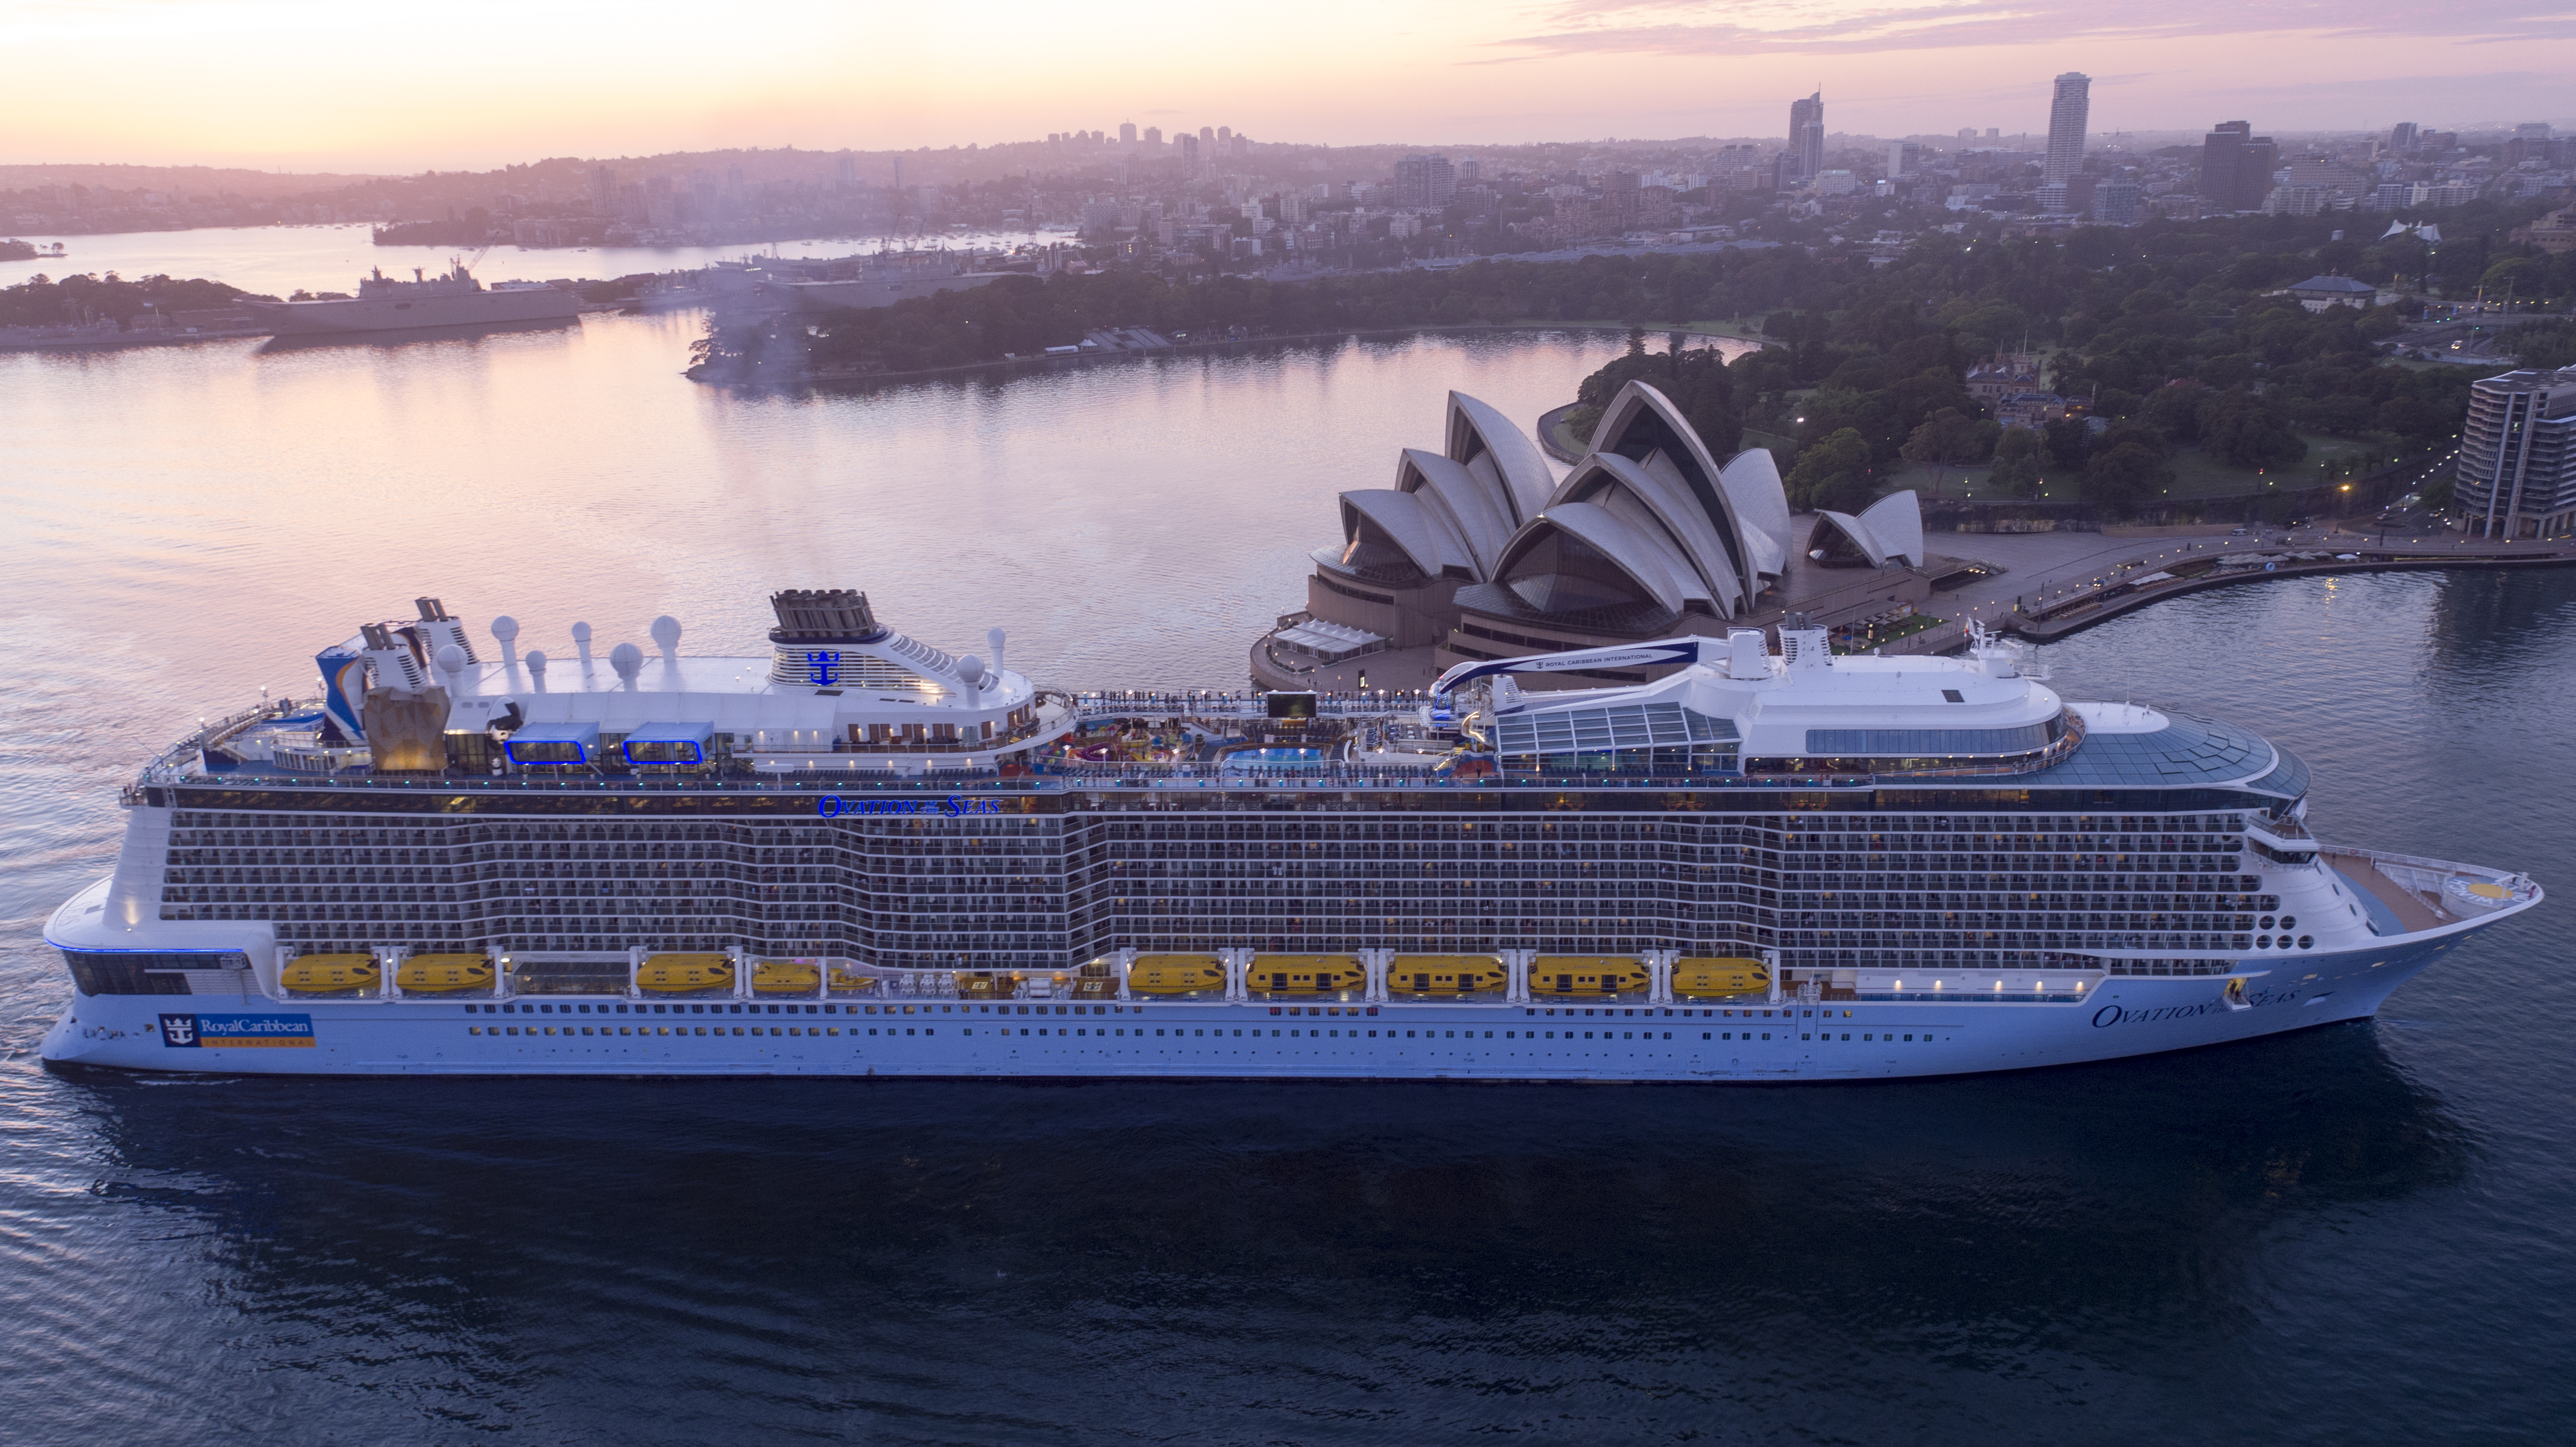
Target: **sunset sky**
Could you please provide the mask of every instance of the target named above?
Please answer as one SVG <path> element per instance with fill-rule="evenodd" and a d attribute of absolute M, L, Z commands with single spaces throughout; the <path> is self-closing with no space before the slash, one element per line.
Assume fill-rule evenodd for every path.
<path fill-rule="evenodd" d="M 2567 0 L 2342 0 L 2329 4 L 2156 0 L 1600 1 L 1538 4 L 1333 0 L 1265 7 L 1205 3 L 822 3 L 770 0 L 755 6 L 471 0 L 389 7 L 320 0 L 0 0 L 0 162 L 208 163 L 286 169 L 480 168 L 552 155 L 612 155 L 733 146 L 901 148 L 1030 139 L 1058 129 L 1223 124 L 1271 140 L 1469 144 L 1613 136 L 1768 135 L 1783 129 L 1788 98 L 1822 87 L 1832 129 L 1887 134 L 1995 126 L 2007 133 L 2044 130 L 2050 76 L 2070 68 L 2094 75 L 2093 130 L 2181 130 L 2239 116 L 2274 131 L 2576 119 L 2576 5 Z"/>

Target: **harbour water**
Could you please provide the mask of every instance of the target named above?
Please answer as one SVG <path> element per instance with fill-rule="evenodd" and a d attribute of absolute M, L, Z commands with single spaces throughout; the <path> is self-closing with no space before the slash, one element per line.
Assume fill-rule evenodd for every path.
<path fill-rule="evenodd" d="M 1295 605 L 1338 489 L 1386 485 L 1398 446 L 1436 442 L 1441 393 L 1454 385 L 1531 420 L 1619 345 L 1615 336 L 1541 334 L 1250 350 L 829 397 L 730 397 L 677 377 L 693 320 L 599 317 L 558 333 L 281 350 L 245 343 L 0 362 L 0 1198 L 0 1437 L 25 1442 L 861 1439 L 894 1442 L 1432 1440 L 1489 1432 L 1535 1441 L 2562 1441 L 2575 1408 L 2567 928 L 2554 905 L 2502 925 L 2404 989 L 2381 1020 L 2165 1059 L 1922 1085 L 1743 1089 L 1115 1083 L 156 1081 L 48 1075 L 32 1056 L 68 985 L 39 940 L 44 913 L 113 859 L 116 786 L 151 748 L 262 687 L 305 691 L 314 643 L 431 593 L 474 620 L 507 610 L 549 651 L 584 619 L 607 648 L 670 611 L 699 643 L 757 638 L 772 586 L 860 585 L 908 632 L 961 648 L 1008 627 L 1013 665 L 1066 685 L 1235 685 L 1248 637 Z M 2576 879 L 2567 718 L 2576 706 L 2576 572 L 2309 579 L 2187 596 L 2047 648 L 2061 692 L 2183 703 L 2282 738 L 2316 767 L 2313 822 L 2329 838 Z"/>
<path fill-rule="evenodd" d="M 445 271 L 453 258 L 485 253 L 475 273 L 487 281 L 569 278 L 597 280 L 704 267 L 718 261 L 773 253 L 771 245 L 543 248 L 430 245 L 376 246 L 368 225 L 319 224 L 283 227 L 23 237 L 39 246 L 64 245 L 66 256 L 0 261 L 0 286 L 16 285 L 34 275 L 102 274 L 113 271 L 130 280 L 155 273 L 218 280 L 254 293 L 284 298 L 296 289 L 352 292 L 358 278 L 374 267 L 399 277 L 418 267 L 434 275 Z M 963 232 L 935 237 L 787 240 L 775 244 L 775 254 L 788 258 L 844 256 L 861 252 L 945 247 L 1001 249 L 1063 242 L 1065 233 Z"/>

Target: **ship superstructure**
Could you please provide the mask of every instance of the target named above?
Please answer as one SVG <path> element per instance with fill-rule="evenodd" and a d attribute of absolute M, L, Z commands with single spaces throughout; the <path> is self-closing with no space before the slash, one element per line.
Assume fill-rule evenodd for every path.
<path fill-rule="evenodd" d="M 379 267 L 360 280 L 356 296 L 273 302 L 244 301 L 238 304 L 280 335 L 306 335 L 524 323 L 569 320 L 579 315 L 579 298 L 574 293 L 543 282 L 507 281 L 485 285 L 459 260 L 442 276 L 426 277 L 416 268 L 412 281 L 386 277 Z"/>
<path fill-rule="evenodd" d="M 489 657 L 436 598 L 319 652 L 323 694 L 217 723 L 149 764 L 128 794 L 129 830 L 116 869 L 52 917 L 77 994 L 44 1046 L 47 1060 L 161 1070 L 296 1072 L 1268 1076 L 1715 1081 L 1895 1078 L 2059 1064 L 2217 1043 L 2371 1015 L 2395 987 L 2473 932 L 2542 898 L 2521 873 L 2324 843 L 2306 827 L 2307 767 L 2252 731 L 2171 708 L 2063 701 L 2012 647 L 1982 637 L 1963 658 L 1837 656 L 1808 621 L 1458 666 L 1427 693 L 1062 692 L 1005 669 L 998 629 L 986 663 L 888 628 L 862 593 L 780 592 L 766 650 L 684 656 L 671 619 L 597 660 L 581 627 L 572 659 L 517 653 L 518 624 L 493 619 Z M 1555 692 L 1522 681 L 1647 667 L 1646 684 Z"/>

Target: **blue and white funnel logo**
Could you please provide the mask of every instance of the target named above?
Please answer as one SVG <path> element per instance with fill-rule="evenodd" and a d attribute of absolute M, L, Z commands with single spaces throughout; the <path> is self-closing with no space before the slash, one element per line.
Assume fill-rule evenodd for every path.
<path fill-rule="evenodd" d="M 165 1014 L 158 1017 L 166 1047 L 195 1048 L 199 1046 L 196 1016 Z"/>
<path fill-rule="evenodd" d="M 833 687 L 838 680 L 842 654 L 837 651 L 806 651 L 805 656 L 811 685 L 818 688 Z"/>

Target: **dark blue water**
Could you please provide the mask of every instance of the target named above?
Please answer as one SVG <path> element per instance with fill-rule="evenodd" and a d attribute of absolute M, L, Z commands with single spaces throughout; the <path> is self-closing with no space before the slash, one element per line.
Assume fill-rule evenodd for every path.
<path fill-rule="evenodd" d="M 2503 924 L 2398 993 L 2381 1020 L 2161 1059 L 1933 1084 L 1754 1088 L 811 1082 L 152 1081 L 45 1073 L 31 1051 L 68 987 L 37 939 L 42 912 L 114 850 L 113 785 L 173 719 L 152 670 L 220 671 L 130 621 L 160 567 L 176 632 L 209 629 L 190 570 L 247 566 L 144 549 L 151 511 L 138 503 L 98 554 L 105 642 L 83 634 L 83 595 L 31 598 L 24 578 L 61 564 L 9 551 L 13 786 L 4 823 L 12 918 L 0 961 L 0 1440 L 35 1443 L 865 1440 L 872 1443 L 1555 1441 L 2064 1442 L 2567 1441 L 2576 1412 L 2567 900 Z M 2062 692 L 2179 702 L 2250 724 L 2297 747 L 2317 769 L 2313 823 L 2336 841 L 2526 868 L 2553 889 L 2576 887 L 2569 720 L 2576 708 L 2576 573 L 2454 573 L 2257 584 L 2174 600 L 2047 649 Z M 1132 565 L 1068 602 L 1151 616 L 1152 573 Z M 1259 368 L 1189 384 L 1198 406 L 1259 408 Z M 265 610 L 289 610 L 297 580 L 271 577 Z M 773 434 L 791 413 L 718 419 Z"/>

